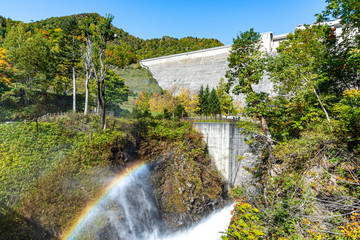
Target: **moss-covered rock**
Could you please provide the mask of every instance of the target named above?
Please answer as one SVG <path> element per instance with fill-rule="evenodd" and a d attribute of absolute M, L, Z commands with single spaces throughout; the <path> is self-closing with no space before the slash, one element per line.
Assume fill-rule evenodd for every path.
<path fill-rule="evenodd" d="M 201 134 L 197 132 L 190 126 L 185 133 L 181 140 L 170 142 L 165 139 L 158 141 L 147 141 L 147 148 L 146 155 L 151 159 L 153 171 L 151 178 L 156 199 L 166 225 L 170 229 L 175 230 L 198 221 L 213 210 L 224 206 L 227 202 L 227 194 L 226 187 L 220 175 L 212 164 L 207 152 L 206 146 L 202 139 Z M 178 128 L 177 132 L 182 132 Z"/>

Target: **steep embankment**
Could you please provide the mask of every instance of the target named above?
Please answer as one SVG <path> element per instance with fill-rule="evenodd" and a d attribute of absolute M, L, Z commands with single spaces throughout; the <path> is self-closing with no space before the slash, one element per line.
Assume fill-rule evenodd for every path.
<path fill-rule="evenodd" d="M 168 228 L 175 230 L 200 220 L 202 216 L 219 207 L 225 205 L 226 195 L 226 189 L 219 173 L 215 170 L 207 153 L 206 145 L 202 140 L 202 135 L 194 130 L 189 122 L 185 123 L 181 122 L 171 122 L 163 121 L 163 122 L 153 125 L 148 134 L 149 140 L 143 145 L 142 154 L 152 161 L 153 167 L 152 182 L 155 188 L 155 195 L 163 217 Z"/>
<path fill-rule="evenodd" d="M 57 239 L 68 228 L 88 203 L 96 199 L 111 180 L 135 161 L 153 161 L 155 190 L 159 206 L 168 225 L 175 227 L 174 222 L 181 222 L 184 224 L 197 220 L 211 209 L 220 206 L 223 184 L 214 170 L 210 167 L 204 146 L 199 142 L 199 137 L 192 137 L 196 134 L 189 124 L 149 120 L 109 120 L 107 131 L 98 130 L 99 123 L 92 117 L 85 118 L 80 115 L 73 115 L 48 122 L 30 123 L 20 123 L 0 126 L 0 174 L 1 178 L 0 195 L 0 239 Z M 199 206 L 204 203 L 211 204 L 211 206 Z M 164 193 L 164 198 L 161 197 L 160 193 Z"/>
<path fill-rule="evenodd" d="M 356 151 L 350 152 L 344 143 L 327 134 L 321 126 L 310 130 L 304 131 L 298 139 L 293 139 L 285 143 L 276 145 L 273 151 L 274 162 L 263 159 L 263 163 L 253 170 L 257 176 L 255 180 L 258 184 L 258 188 L 255 194 L 250 194 L 240 188 L 233 189 L 232 193 L 237 202 L 226 239 L 232 240 L 241 239 L 359 239 L 360 235 L 359 226 L 359 216 L 360 162 Z"/>

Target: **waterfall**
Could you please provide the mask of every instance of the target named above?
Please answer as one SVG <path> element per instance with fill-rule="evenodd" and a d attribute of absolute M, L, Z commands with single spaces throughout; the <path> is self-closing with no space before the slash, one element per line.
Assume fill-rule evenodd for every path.
<path fill-rule="evenodd" d="M 161 218 L 161 214 L 156 204 L 149 181 L 150 171 L 148 165 L 142 165 L 134 170 L 125 177 L 123 177 L 113 186 L 104 195 L 87 213 L 76 226 L 71 233 L 66 239 L 100 239 L 141 240 L 183 240 L 199 239 L 216 240 L 221 239 L 221 232 L 225 231 L 230 222 L 232 206 L 228 206 L 206 218 L 196 225 L 185 230 L 174 233 L 169 233 L 166 229 L 164 224 Z"/>
<path fill-rule="evenodd" d="M 163 240 L 197 240 L 201 239 L 212 240 L 221 240 L 221 233 L 226 230 L 230 222 L 231 216 L 231 212 L 233 208 L 233 205 L 229 205 L 219 211 L 217 211 L 204 219 L 194 226 L 189 229 L 174 233 L 164 238 L 160 238 Z"/>

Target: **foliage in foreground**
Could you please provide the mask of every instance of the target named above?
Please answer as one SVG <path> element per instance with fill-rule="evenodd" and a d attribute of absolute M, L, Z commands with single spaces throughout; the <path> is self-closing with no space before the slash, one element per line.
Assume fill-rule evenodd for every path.
<path fill-rule="evenodd" d="M 276 54 L 266 55 L 259 51 L 260 35 L 251 30 L 240 34 L 235 41 L 229 57 L 230 69 L 227 73 L 230 85 L 234 85 L 233 92 L 246 94 L 246 105 L 244 109 L 244 121 L 240 123 L 243 133 L 248 134 L 250 143 L 261 153 L 261 163 L 251 171 L 256 175 L 252 187 L 257 190 L 250 193 L 245 185 L 234 191 L 240 203 L 251 204 L 247 211 L 235 210 L 233 223 L 224 238 L 235 239 L 359 239 L 360 151 L 359 125 L 360 121 L 359 58 L 360 40 L 358 31 L 359 1 L 327 0 L 328 6 L 318 17 L 323 20 L 331 16 L 340 18 L 344 27 L 341 36 L 335 36 L 336 28 L 321 24 L 316 24 L 298 29 L 288 35 L 286 40 L 281 42 Z M 274 87 L 275 94 L 254 91 L 252 84 L 259 82 L 265 65 Z M 240 221 L 246 211 L 250 220 L 256 219 L 256 226 L 263 229 L 264 236 L 253 234 L 249 236 L 245 225 Z"/>
<path fill-rule="evenodd" d="M 136 142 L 130 131 L 132 125 L 121 120 L 109 121 L 109 130 L 101 131 L 98 127 L 98 121 L 92 117 L 85 118 L 80 115 L 72 115 L 68 117 L 63 117 L 54 122 L 20 123 L 1 125 L 1 143 L 0 147 L 1 177 L 0 201 L 1 209 L 1 238 L 8 239 L 23 239 L 27 238 L 48 239 L 56 237 L 71 223 L 70 219 L 74 218 L 88 202 L 98 194 L 99 190 L 105 186 L 108 181 L 100 181 L 96 179 L 111 179 L 119 170 L 120 163 L 125 160 L 116 153 L 123 151 L 125 147 Z"/>
<path fill-rule="evenodd" d="M 109 182 L 130 164 L 137 160 L 152 161 L 155 156 L 164 156 L 161 168 L 157 171 L 158 179 L 154 181 L 155 185 L 161 182 L 167 185 L 162 189 L 158 188 L 158 193 L 163 192 L 168 197 L 169 201 L 158 203 L 180 219 L 184 214 L 192 221 L 198 220 L 202 214 L 207 213 L 213 204 L 205 205 L 199 202 L 215 202 L 215 206 L 221 202 L 223 191 L 223 184 L 220 177 L 211 166 L 200 134 L 192 128 L 192 124 L 178 121 L 158 120 L 151 118 L 140 118 L 136 120 L 107 119 L 107 130 L 100 129 L 98 116 L 89 115 L 84 117 L 78 113 L 65 116 L 50 118 L 46 121 L 6 124 L 0 125 L 0 176 L 1 180 L 0 191 L 0 239 L 57 239 L 66 231 L 88 203 L 96 199 Z M 181 203 L 178 209 L 171 209 L 170 201 Z M 184 189 L 181 195 L 178 189 Z M 168 180 L 174 183 L 169 186 Z"/>
<path fill-rule="evenodd" d="M 246 230 L 239 219 L 243 217 L 244 211 L 234 210 L 234 223 L 229 228 L 227 235 L 230 239 L 356 239 L 359 235 L 359 227 L 358 223 L 360 187 L 360 159 L 346 149 L 344 145 L 337 141 L 332 140 L 319 126 L 319 128 L 304 132 L 299 139 L 294 139 L 290 141 L 276 146 L 273 153 L 276 162 L 264 162 L 255 169 L 251 169 L 258 175 L 253 184 L 257 190 L 251 193 L 240 187 L 232 191 L 238 205 L 249 204 L 251 209 L 256 208 L 257 210 L 246 212 L 246 216 L 252 220 L 256 219 L 256 226 L 262 230 L 264 236 L 256 235 L 236 238 L 230 238 L 233 230 L 240 234 Z"/>

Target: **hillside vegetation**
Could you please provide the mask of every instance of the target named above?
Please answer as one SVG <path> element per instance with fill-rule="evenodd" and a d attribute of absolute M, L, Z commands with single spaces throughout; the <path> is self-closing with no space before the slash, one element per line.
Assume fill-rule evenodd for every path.
<path fill-rule="evenodd" d="M 165 36 L 159 39 L 156 38 L 152 39 L 141 39 L 126 32 L 122 29 L 116 26 L 112 26 L 113 30 L 117 37 L 111 44 L 108 50 L 108 53 L 111 57 L 111 64 L 118 67 L 123 67 L 140 60 L 150 58 L 198 50 L 215 47 L 224 45 L 221 42 L 215 39 L 210 39 L 191 37 L 186 37 L 179 39 L 169 36 Z M 96 13 L 84 13 L 70 16 L 55 17 L 26 24 L 28 30 L 42 29 L 47 31 L 51 34 L 56 29 L 61 29 L 65 21 L 72 17 L 74 17 L 80 21 L 83 18 L 93 17 L 100 18 L 102 17 Z M 6 38 L 6 34 L 10 31 L 11 27 L 19 23 L 19 21 L 4 18 L 0 16 L 0 47 L 2 42 Z"/>
<path fill-rule="evenodd" d="M 73 111 L 91 111 L 97 109 L 103 117 L 106 109 L 115 112 L 115 115 L 123 115 L 134 107 L 134 99 L 141 92 L 162 93 L 161 89 L 148 71 L 139 67 L 138 62 L 143 59 L 214 47 L 223 45 L 216 39 L 201 39 L 190 37 L 179 39 L 166 36 L 160 39 L 154 39 L 144 40 L 131 35 L 120 28 L 112 25 L 113 16 L 109 15 L 103 17 L 96 13 L 86 13 L 69 16 L 56 17 L 29 23 L 25 23 L 0 17 L 0 107 L 1 111 L 0 119 L 4 121 L 24 119 L 34 119 L 49 112 L 71 111 L 70 95 L 78 99 L 73 101 Z M 47 107 L 55 101 L 62 102 L 61 107 Z M 125 113 L 121 108 L 122 103 L 125 103 Z M 89 97 L 85 94 L 88 88 Z M 105 66 L 111 67 L 105 71 Z"/>
<path fill-rule="evenodd" d="M 326 8 L 318 17 L 318 22 L 335 18 L 340 18 L 343 25 L 341 36 L 335 27 L 324 24 L 315 24 L 298 29 L 288 35 L 286 40 L 282 41 L 277 49 L 277 54 L 266 55 L 260 49 L 261 35 L 252 29 L 240 33 L 235 40 L 228 60 L 230 69 L 226 75 L 234 94 L 245 94 L 246 102 L 240 124 L 241 132 L 247 136 L 248 142 L 260 156 L 261 163 L 248 171 L 254 174 L 254 181 L 247 186 L 235 186 L 231 192 L 236 202 L 232 220 L 227 233 L 223 236 L 223 240 L 255 239 L 360 239 L 360 233 L 360 200 L 360 85 L 359 78 L 360 40 L 359 29 L 360 5 L 359 1 L 329 1 Z M 254 84 L 258 84 L 266 70 L 273 87 L 273 93 L 255 91 Z M 239 156 L 240 161 L 247 156 Z"/>
<path fill-rule="evenodd" d="M 224 186 L 220 177 L 211 165 L 200 136 L 192 127 L 190 123 L 156 120 L 148 118 L 134 120 L 108 119 L 108 127 L 106 131 L 101 130 L 98 118 L 94 116 L 71 115 L 54 118 L 49 118 L 46 122 L 0 125 L 0 174 L 1 178 L 0 195 L 0 239 L 58 239 L 71 225 L 87 204 L 95 199 L 114 177 L 133 163 L 139 161 L 157 164 L 155 160 L 161 162 L 153 179 L 155 191 L 167 195 L 158 198 L 159 207 L 164 209 L 163 214 L 169 228 L 177 229 L 199 219 L 213 208 L 221 206 L 224 195 Z M 181 208 L 174 209 L 171 200 L 185 205 Z M 182 165 L 182 169 L 177 168 L 178 163 Z M 170 185 L 164 184 L 170 181 L 174 183 Z M 171 219 L 165 217 L 171 214 Z M 181 179 L 180 183 L 175 179 Z"/>

